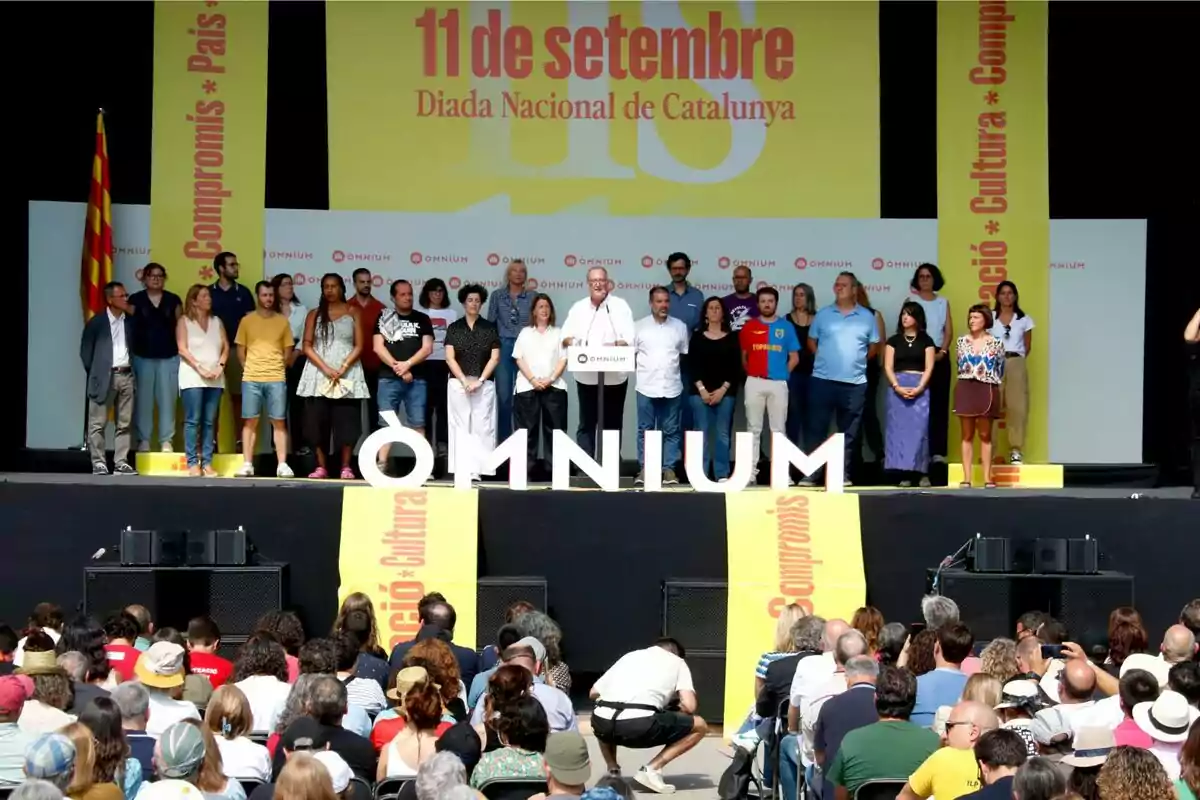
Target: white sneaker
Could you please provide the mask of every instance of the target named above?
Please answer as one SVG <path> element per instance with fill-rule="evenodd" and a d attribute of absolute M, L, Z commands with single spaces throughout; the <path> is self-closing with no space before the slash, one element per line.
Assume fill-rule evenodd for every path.
<path fill-rule="evenodd" d="M 752 754 L 755 753 L 760 742 L 760 738 L 754 728 L 744 733 L 734 735 L 731 739 L 732 746 Z"/>
<path fill-rule="evenodd" d="M 1019 465 L 1023 464 L 1023 458 L 1022 453 L 1018 450 L 1012 450 L 1010 454 L 1010 464 Z"/>
<path fill-rule="evenodd" d="M 920 478 L 919 485 L 922 488 L 931 488 L 931 482 L 927 475 Z"/>
<path fill-rule="evenodd" d="M 848 478 L 844 480 L 843 485 L 846 487 L 850 487 L 854 485 L 853 481 Z"/>
<path fill-rule="evenodd" d="M 899 488 L 911 488 L 912 484 L 911 480 L 903 480 L 898 483 Z"/>
<path fill-rule="evenodd" d="M 161 453 L 173 453 L 173 447 L 172 443 L 168 441 L 169 442 L 163 442 L 161 446 Z"/>
<path fill-rule="evenodd" d="M 276 478 L 294 478 L 294 472 L 286 462 L 278 464 L 276 472 Z"/>
<path fill-rule="evenodd" d="M 244 461 L 242 466 L 237 471 L 235 474 L 238 477 L 254 477 L 254 469 L 252 463 L 248 461 Z"/>
<path fill-rule="evenodd" d="M 811 488 L 816 486 L 816 482 L 810 477 L 806 477 L 798 481 L 797 485 L 801 487 Z"/>
<path fill-rule="evenodd" d="M 677 790 L 673 785 L 667 784 L 658 770 L 653 770 L 648 767 L 642 767 L 634 776 L 635 780 L 644 787 L 656 793 L 673 793 Z"/>
<path fill-rule="evenodd" d="M 931 458 L 931 462 L 937 464 L 943 463 L 947 463 L 945 456 L 939 455 L 935 455 Z"/>

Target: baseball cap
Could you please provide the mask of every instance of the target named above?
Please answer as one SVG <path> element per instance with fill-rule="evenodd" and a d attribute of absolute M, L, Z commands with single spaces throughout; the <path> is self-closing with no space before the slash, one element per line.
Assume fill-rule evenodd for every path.
<path fill-rule="evenodd" d="M 205 757 L 205 745 L 203 735 L 198 727 L 187 722 L 178 722 L 168 728 L 159 739 L 159 747 L 161 754 L 160 775 L 167 778 L 183 778 L 196 772 L 200 767 Z"/>
<path fill-rule="evenodd" d="M 591 767 L 586 742 L 578 731 L 564 731 L 549 734 L 543 759 L 555 781 L 565 785 L 574 786 L 586 784 L 591 774 Z"/>
<path fill-rule="evenodd" d="M 12 675 L 0 676 L 0 715 L 10 716 L 19 713 L 22 709 L 25 701 L 31 697 L 33 692 L 32 680 L 26 676 Z"/>
<path fill-rule="evenodd" d="M 324 748 L 329 740 L 324 727 L 312 717 L 303 716 L 297 719 L 289 725 L 282 735 L 280 741 L 281 746 L 289 752 L 309 750 L 320 750 Z"/>
<path fill-rule="evenodd" d="M 53 733 L 42 735 L 26 748 L 24 770 L 26 776 L 31 778 L 50 779 L 69 773 L 73 769 L 76 753 L 74 745 L 68 737 L 62 734 Z"/>
<path fill-rule="evenodd" d="M 462 762 L 469 775 L 481 758 L 482 742 L 474 727 L 467 722 L 459 722 L 447 729 L 436 741 L 435 748 L 438 752 L 449 752 L 455 754 Z"/>
<path fill-rule="evenodd" d="M 147 686 L 157 688 L 172 688 L 184 684 L 184 650 L 182 646 L 168 641 L 160 641 L 155 643 L 141 655 L 135 666 L 135 673 L 139 680 Z"/>
<path fill-rule="evenodd" d="M 330 775 L 335 794 L 341 794 L 349 786 L 352 776 L 352 771 L 342 756 L 332 750 L 323 750 L 314 754 L 314 758 L 325 766 Z"/>
<path fill-rule="evenodd" d="M 1073 729 L 1065 714 L 1057 707 L 1040 710 L 1035 714 L 1029 728 L 1036 742 L 1044 746 L 1060 744 L 1071 741 L 1073 737 Z"/>

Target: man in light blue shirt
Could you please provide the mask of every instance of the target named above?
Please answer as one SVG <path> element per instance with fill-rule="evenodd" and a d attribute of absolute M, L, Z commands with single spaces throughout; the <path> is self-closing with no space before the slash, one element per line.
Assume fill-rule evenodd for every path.
<path fill-rule="evenodd" d="M 828 438 L 830 422 L 836 416 L 836 431 L 845 435 L 845 470 L 849 471 L 861 423 L 867 391 L 867 361 L 876 357 L 880 343 L 878 326 L 873 313 L 857 304 L 856 298 L 858 281 L 852 272 L 841 272 L 834 283 L 835 303 L 821 309 L 813 319 L 808 335 L 807 347 L 814 356 L 814 366 L 809 385 L 807 442 L 813 449 Z M 801 485 L 815 485 L 815 475 L 801 481 Z M 850 485 L 848 473 L 845 483 Z"/>
<path fill-rule="evenodd" d="M 531 637 L 527 637 L 505 649 L 502 655 L 503 664 L 519 666 L 528 670 L 534 677 L 531 693 L 541 704 L 546 714 L 551 732 L 578 729 L 573 706 L 568 696 L 560 690 L 545 683 L 539 678 L 544 663 L 536 657 L 539 651 L 544 659 L 545 649 L 541 644 Z M 480 725 L 484 719 L 485 703 L 482 696 L 475 706 L 470 720 L 472 725 Z"/>
<path fill-rule="evenodd" d="M 961 671 L 961 664 L 971 653 L 973 646 L 973 635 L 969 628 L 961 622 L 947 624 L 937 630 L 937 641 L 934 648 L 935 669 L 918 677 L 916 703 L 909 721 L 923 727 L 932 727 L 939 706 L 955 706 L 959 702 L 968 677 Z"/>

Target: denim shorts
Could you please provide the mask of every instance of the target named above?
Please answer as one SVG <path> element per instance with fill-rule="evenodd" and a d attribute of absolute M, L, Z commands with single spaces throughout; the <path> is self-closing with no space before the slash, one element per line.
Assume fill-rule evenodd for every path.
<path fill-rule="evenodd" d="M 402 405 L 404 409 L 404 420 L 410 428 L 423 428 L 425 424 L 427 396 L 427 386 L 425 380 L 415 378 L 410 383 L 385 375 L 380 376 L 377 392 L 377 398 L 380 411 L 392 410 L 399 415 Z"/>
<path fill-rule="evenodd" d="M 242 418 L 247 419 L 255 419 L 259 417 L 265 403 L 267 415 L 273 420 L 286 420 L 287 392 L 286 381 L 261 382 L 243 381 L 242 386 Z"/>

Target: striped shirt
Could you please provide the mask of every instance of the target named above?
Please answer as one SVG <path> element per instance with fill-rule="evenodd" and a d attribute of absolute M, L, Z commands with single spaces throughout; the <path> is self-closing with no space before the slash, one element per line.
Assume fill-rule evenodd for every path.
<path fill-rule="evenodd" d="M 767 652 L 761 656 L 756 667 L 756 677 L 765 680 L 768 666 L 775 661 L 791 655 L 795 655 L 795 653 L 785 652 Z"/>
<path fill-rule="evenodd" d="M 355 677 L 348 680 L 346 675 L 339 674 L 338 678 L 345 683 L 347 694 L 348 705 L 358 707 L 366 711 L 369 715 L 374 716 L 386 707 L 386 699 L 378 682 L 372 679 Z"/>

